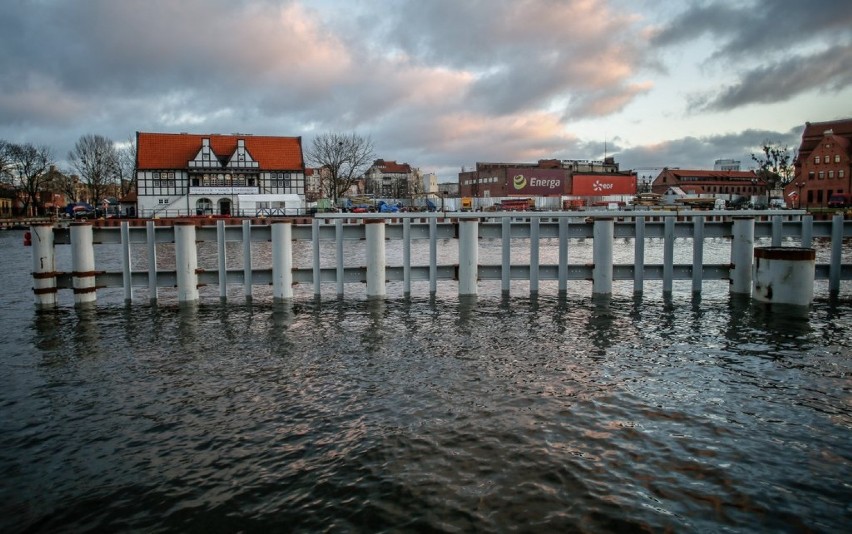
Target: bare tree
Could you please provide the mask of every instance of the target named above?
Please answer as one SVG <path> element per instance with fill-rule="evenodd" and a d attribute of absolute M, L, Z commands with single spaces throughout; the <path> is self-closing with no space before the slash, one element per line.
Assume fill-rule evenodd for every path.
<path fill-rule="evenodd" d="M 13 168 L 11 154 L 11 149 L 12 145 L 8 142 L 0 138 L 0 183 L 12 184 L 14 180 Z"/>
<path fill-rule="evenodd" d="M 308 160 L 315 167 L 327 169 L 328 177 L 322 184 L 322 192 L 330 198 L 336 206 L 337 201 L 350 187 L 356 183 L 365 170 L 369 168 L 374 158 L 373 145 L 371 139 L 362 137 L 356 134 L 328 133 L 321 135 L 314 139 L 310 149 L 305 153 Z"/>
<path fill-rule="evenodd" d="M 117 158 L 116 175 L 119 182 L 120 193 L 122 197 L 131 192 L 136 190 L 136 145 L 134 137 L 130 137 L 125 145 L 116 149 Z"/>
<path fill-rule="evenodd" d="M 19 189 L 24 193 L 23 205 L 23 213 L 35 215 L 37 210 L 37 205 L 39 193 L 45 190 L 50 178 L 46 171 L 53 163 L 53 158 L 50 149 L 45 146 L 37 147 L 29 143 L 23 144 L 13 144 L 8 148 L 12 169 Z"/>
<path fill-rule="evenodd" d="M 118 159 L 114 143 L 109 139 L 100 135 L 87 134 L 79 138 L 75 145 L 74 150 L 69 153 L 69 160 L 83 182 L 88 186 L 92 203 L 98 203 L 103 199 L 109 185 L 114 184 Z"/>
<path fill-rule="evenodd" d="M 767 182 L 771 188 L 783 187 L 793 180 L 795 155 L 790 153 L 786 145 L 782 146 L 776 143 L 766 140 L 761 147 L 762 154 L 751 154 L 752 159 L 758 164 L 758 172 Z"/>

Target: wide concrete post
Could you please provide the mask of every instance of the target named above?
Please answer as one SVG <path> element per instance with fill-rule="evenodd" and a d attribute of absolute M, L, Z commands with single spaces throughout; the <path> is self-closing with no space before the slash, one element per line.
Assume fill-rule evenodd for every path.
<path fill-rule="evenodd" d="M 754 292 L 751 297 L 760 302 L 806 306 L 812 303 L 814 291 L 815 265 L 815 250 L 811 248 L 787 247 L 776 247 L 759 247 L 754 249 Z"/>
<path fill-rule="evenodd" d="M 367 281 L 367 297 L 384 297 L 386 294 L 386 284 L 385 229 L 385 219 L 365 219 L 366 249 L 366 253 L 367 271 L 366 275 Z"/>
<path fill-rule="evenodd" d="M 733 217 L 731 253 L 730 284 L 730 292 L 738 294 L 750 294 L 752 290 L 752 270 L 754 243 L 754 235 L 755 221 L 753 217 Z"/>
<path fill-rule="evenodd" d="M 194 302 L 199 299 L 198 284 L 196 239 L 196 228 L 194 222 L 188 221 L 178 221 L 174 222 L 176 275 L 178 295 L 178 302 L 183 303 Z"/>
<path fill-rule="evenodd" d="M 291 299 L 293 295 L 292 285 L 293 281 L 292 268 L 293 261 L 292 254 L 292 220 L 274 220 L 271 225 L 272 247 L 272 262 L 273 296 L 275 300 Z"/>
<path fill-rule="evenodd" d="M 53 225 L 49 223 L 42 223 L 31 226 L 32 239 L 33 281 L 33 290 L 36 304 L 38 308 L 51 308 L 57 305 L 56 273 Z"/>
<path fill-rule="evenodd" d="M 460 219 L 458 223 L 459 233 L 459 239 L 458 243 L 459 249 L 458 291 L 460 296 L 470 296 L 477 295 L 478 261 L 478 220 L 474 219 Z"/>
<path fill-rule="evenodd" d="M 72 283 L 74 295 L 75 305 L 84 305 L 96 301 L 96 283 L 95 262 L 93 242 L 93 226 L 87 222 L 75 222 L 70 224 L 70 236 L 72 251 Z"/>

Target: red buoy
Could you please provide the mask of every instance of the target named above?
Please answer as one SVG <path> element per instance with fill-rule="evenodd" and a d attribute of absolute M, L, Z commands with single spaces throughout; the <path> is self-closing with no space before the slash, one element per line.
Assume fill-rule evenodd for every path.
<path fill-rule="evenodd" d="M 23 241 L 24 246 L 31 246 L 32 244 L 32 238 L 31 233 L 28 231 L 24 233 L 23 237 L 24 243 Z"/>

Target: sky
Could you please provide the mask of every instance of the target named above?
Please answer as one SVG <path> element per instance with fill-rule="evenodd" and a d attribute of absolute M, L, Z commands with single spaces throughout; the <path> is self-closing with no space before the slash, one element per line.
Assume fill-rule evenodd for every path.
<path fill-rule="evenodd" d="M 592 160 L 613 156 L 622 170 L 670 167 L 712 170 L 715 159 L 739 159 L 744 169 L 755 167 L 751 157 L 766 141 L 796 150 L 805 123 L 852 118 L 852 8 L 850 0 L 701 0 L 5 0 L 0 31 L 0 140 L 50 147 L 61 169 L 76 141 L 85 134 L 99 134 L 124 144 L 139 131 L 301 136 L 305 150 L 318 134 L 355 133 L 372 141 L 377 158 L 405 163 L 438 175 L 439 182 L 455 182 L 459 171 L 481 162 L 532 162 L 550 158 Z"/>

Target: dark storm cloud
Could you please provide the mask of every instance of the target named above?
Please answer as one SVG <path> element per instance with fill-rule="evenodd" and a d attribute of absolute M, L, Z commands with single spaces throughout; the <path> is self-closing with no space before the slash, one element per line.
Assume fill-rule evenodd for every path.
<path fill-rule="evenodd" d="M 712 167 L 715 159 L 732 158 L 741 161 L 741 168 L 745 170 L 754 166 L 750 154 L 759 152 L 764 142 L 787 147 L 791 154 L 796 150 L 801 139 L 802 127 L 797 126 L 786 132 L 750 129 L 737 133 L 697 137 L 693 136 L 670 140 L 659 144 L 628 148 L 611 147 L 612 152 L 620 163 L 623 169 L 666 166 L 671 167 L 708 169 Z"/>
<path fill-rule="evenodd" d="M 838 90 L 850 85 L 852 81 L 852 45 L 829 50 L 813 55 L 796 57 L 752 70 L 746 72 L 737 85 L 726 88 L 717 95 L 700 99 L 696 103 L 698 108 L 716 111 L 728 110 L 751 103 L 770 103 L 784 101 L 803 92 L 814 88 L 814 80 L 820 80 L 819 87 L 824 90 Z"/>
<path fill-rule="evenodd" d="M 726 110 L 753 103 L 782 102 L 810 90 L 839 90 L 849 83 L 850 47 L 852 43 L 852 3 L 847 0 L 822 0 L 814 2 L 802 2 L 798 0 L 780 0 L 770 3 L 758 2 L 750 4 L 732 5 L 718 1 L 694 3 L 660 29 L 652 41 L 657 47 L 676 46 L 707 35 L 719 46 L 710 59 L 740 73 L 737 84 L 719 90 L 716 94 L 693 95 L 693 109 Z M 818 49 L 810 54 L 801 54 L 803 49 Z M 756 57 L 762 59 L 764 63 L 754 67 Z"/>

